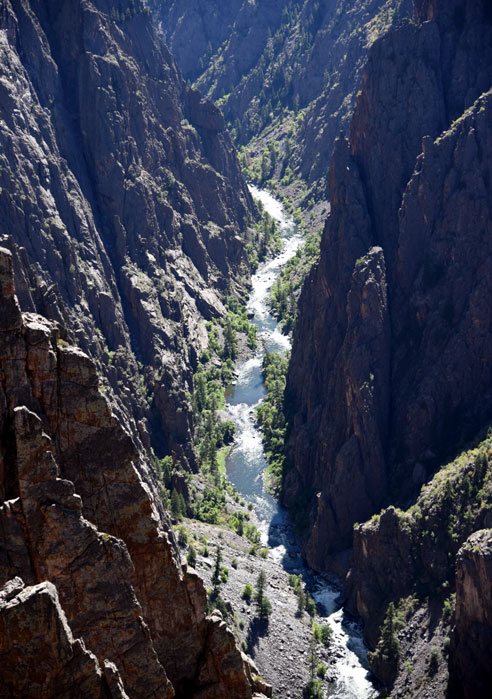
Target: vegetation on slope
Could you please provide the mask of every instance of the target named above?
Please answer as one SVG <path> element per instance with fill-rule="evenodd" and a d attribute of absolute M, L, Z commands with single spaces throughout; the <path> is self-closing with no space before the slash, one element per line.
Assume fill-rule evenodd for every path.
<path fill-rule="evenodd" d="M 266 352 L 263 360 L 262 371 L 265 388 L 267 392 L 265 399 L 256 411 L 257 418 L 261 428 L 265 449 L 265 453 L 269 464 L 266 473 L 267 486 L 273 493 L 278 493 L 281 487 L 285 464 L 284 447 L 285 435 L 287 427 L 284 412 L 284 396 L 287 370 L 289 357 L 282 354 Z"/>
<path fill-rule="evenodd" d="M 311 268 L 318 258 L 319 254 L 322 230 L 320 229 L 311 233 L 307 236 L 304 244 L 297 250 L 295 255 L 287 262 L 272 288 L 271 295 L 271 306 L 274 313 L 282 323 L 285 332 L 293 332 L 297 314 L 297 301 L 303 284 Z"/>
<path fill-rule="evenodd" d="M 372 589 L 376 590 L 381 583 L 383 568 L 387 569 L 388 561 L 401 560 L 400 566 L 387 580 L 392 597 L 386 597 L 386 610 L 375 650 L 369 657 L 372 669 L 387 686 L 391 686 L 399 674 L 404 676 L 403 663 L 410 665 L 415 654 L 412 644 L 416 630 L 424 624 L 429 626 L 427 638 L 419 652 L 426 657 L 425 669 L 420 671 L 422 684 L 432 681 L 438 671 L 444 672 L 440 665 L 440 657 L 447 657 L 454 620 L 456 562 L 458 552 L 473 532 L 487 527 L 492 515 L 492 428 L 477 446 L 464 452 L 437 472 L 431 481 L 424 486 L 416 502 L 407 511 L 392 507 L 373 517 L 371 521 L 361 526 L 356 525 L 356 552 L 358 539 L 365 538 L 369 568 L 355 573 L 371 580 Z M 387 591 L 382 588 L 379 594 L 388 595 Z M 355 569 L 359 565 L 356 554 Z M 391 540 L 386 541 L 390 530 Z M 414 617 L 421 620 L 413 623 Z"/>

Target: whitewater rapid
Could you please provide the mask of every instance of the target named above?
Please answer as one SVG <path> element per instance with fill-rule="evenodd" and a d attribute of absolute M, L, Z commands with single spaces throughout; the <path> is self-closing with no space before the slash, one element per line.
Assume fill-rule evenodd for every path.
<path fill-rule="evenodd" d="M 254 357 L 247 359 L 239 368 L 237 381 L 226 394 L 226 407 L 236 426 L 235 442 L 226 462 L 228 477 L 240 494 L 253 504 L 259 522 L 263 545 L 269 547 L 269 556 L 282 565 L 288 573 L 302 574 L 321 612 L 321 623 L 329 624 L 334 631 L 330 649 L 337 663 L 329 668 L 337 678 L 329 690 L 329 696 L 339 699 L 373 699 L 377 694 L 368 676 L 366 653 L 358 623 L 345 618 L 344 611 L 337 602 L 340 590 L 334 583 L 316 574 L 303 564 L 300 549 L 287 513 L 265 489 L 263 475 L 267 465 L 260 432 L 256 424 L 255 410 L 265 397 L 261 368 L 265 351 L 284 352 L 290 350 L 290 339 L 280 331 L 277 320 L 270 313 L 268 301 L 272 286 L 286 263 L 296 252 L 303 240 L 294 223 L 286 214 L 281 203 L 264 190 L 250 186 L 251 194 L 278 223 L 282 242 L 281 252 L 271 260 L 261 264 L 252 279 L 252 290 L 246 307 L 252 321 L 258 328 L 258 350 Z"/>

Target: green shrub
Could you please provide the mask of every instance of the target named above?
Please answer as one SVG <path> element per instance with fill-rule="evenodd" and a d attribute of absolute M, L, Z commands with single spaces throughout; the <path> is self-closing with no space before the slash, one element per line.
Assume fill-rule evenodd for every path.
<path fill-rule="evenodd" d="M 441 656 L 438 646 L 432 646 L 431 651 L 429 662 L 429 671 L 431 675 L 436 674 L 438 670 Z"/>
<path fill-rule="evenodd" d="M 250 602 L 253 596 L 253 588 L 251 584 L 247 583 L 244 587 L 242 591 L 241 596 L 245 601 Z"/>
<path fill-rule="evenodd" d="M 303 699 L 323 699 L 324 695 L 322 685 L 320 681 L 315 679 L 311 679 L 303 689 Z"/>
<path fill-rule="evenodd" d="M 196 567 L 196 565 L 197 557 L 195 548 L 191 545 L 190 546 L 187 556 L 187 563 L 192 567 Z"/>
<path fill-rule="evenodd" d="M 181 546 L 185 546 L 188 542 L 188 532 L 186 528 L 182 525 L 178 527 L 178 542 Z"/>

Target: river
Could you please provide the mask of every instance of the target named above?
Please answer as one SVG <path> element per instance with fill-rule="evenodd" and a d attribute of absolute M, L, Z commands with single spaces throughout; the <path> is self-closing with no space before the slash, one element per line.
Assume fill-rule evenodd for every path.
<path fill-rule="evenodd" d="M 287 573 L 301 573 L 321 612 L 321 623 L 329 624 L 333 628 L 332 652 L 337 661 L 334 671 L 336 678 L 327 696 L 343 699 L 373 699 L 377 694 L 368 676 L 365 650 L 359 624 L 344 617 L 344 611 L 337 602 L 340 590 L 334 582 L 316 574 L 304 565 L 299 546 L 286 512 L 264 487 L 263 474 L 267 465 L 260 432 L 255 423 L 254 411 L 265 396 L 261 368 L 264 351 L 285 352 L 290 348 L 290 339 L 281 333 L 276 320 L 269 311 L 268 300 L 271 288 L 286 262 L 293 256 L 303 240 L 292 220 L 286 216 L 281 204 L 266 191 L 250 186 L 253 197 L 261 201 L 265 209 L 279 224 L 282 241 L 282 251 L 273 259 L 261 264 L 252 279 L 252 289 L 247 306 L 252 322 L 258 327 L 258 350 L 254 357 L 248 359 L 240 366 L 237 381 L 226 394 L 226 407 L 236 426 L 235 442 L 226 462 L 228 477 L 243 497 L 252 502 L 259 521 L 263 545 L 269 547 L 269 555 L 282 564 Z"/>

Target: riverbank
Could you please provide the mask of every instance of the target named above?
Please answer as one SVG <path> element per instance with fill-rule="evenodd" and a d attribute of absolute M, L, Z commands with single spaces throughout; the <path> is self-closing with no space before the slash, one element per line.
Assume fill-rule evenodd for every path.
<path fill-rule="evenodd" d="M 221 549 L 222 567 L 227 569 L 227 580 L 219 585 L 220 594 L 231 612 L 226 620 L 233 630 L 244 651 L 249 654 L 257 666 L 260 674 L 273 688 L 273 696 L 279 699 L 294 699 L 302 696 L 302 690 L 310 678 L 308 660 L 310 639 L 312 635 L 309 616 L 305 611 L 301 617 L 297 612 L 298 603 L 293 588 L 289 586 L 288 577 L 282 565 L 269 554 L 265 559 L 259 553 L 254 556 L 248 553 L 250 546 L 249 540 L 229 530 L 222 530 L 215 526 L 200 522 L 192 521 L 185 524 L 196 541 L 206 545 L 209 555 L 197 554 L 196 570 L 208 588 L 212 588 L 212 577 L 215 566 L 217 546 Z M 242 597 L 243 588 L 249 583 L 254 589 L 260 571 L 266 574 L 265 592 L 272 605 L 272 612 L 268 621 L 260 620 L 254 600 L 247 602 Z M 330 679 L 335 679 L 327 649 L 319 647 L 319 660 L 329 667 Z M 252 517 L 252 524 L 259 522 Z"/>
<path fill-rule="evenodd" d="M 200 521 L 187 519 L 178 528 L 182 556 L 201 576 L 209 590 L 210 606 L 220 609 L 244 650 L 257 664 L 259 673 L 273 688 L 273 696 L 279 699 L 292 699 L 303 696 L 303 690 L 313 677 L 319 682 L 319 692 L 310 696 L 336 697 L 340 699 L 372 699 L 376 693 L 368 677 L 360 626 L 355 621 L 346 619 L 338 601 L 341 586 L 337 581 L 317 575 L 305 566 L 288 514 L 264 487 L 264 475 L 267 465 L 255 410 L 265 397 L 262 373 L 262 360 L 266 351 L 285 353 L 290 347 L 289 337 L 282 334 L 269 308 L 270 290 L 281 271 L 303 241 L 292 220 L 285 216 L 281 204 L 268 193 L 252 188 L 253 195 L 261 198 L 264 208 L 278 223 L 283 248 L 274 258 L 261 263 L 252 279 L 252 289 L 246 308 L 247 317 L 257 328 L 257 349 L 247 351 L 246 336 L 235 341 L 235 379 L 225 393 L 225 403 L 219 400 L 218 385 L 206 372 L 201 399 L 207 409 L 211 405 L 220 405 L 220 411 L 211 411 L 221 420 L 233 420 L 236 429 L 234 441 L 225 461 L 228 480 L 232 485 L 214 485 L 208 472 L 195 482 L 196 499 L 200 506 Z M 249 601 L 244 599 L 244 586 L 255 588 L 260 572 L 265 575 L 265 594 L 272 606 L 268 619 L 261 619 L 253 594 Z M 320 638 L 321 627 L 327 627 L 324 642 Z M 208 491 L 207 508 L 202 504 Z M 210 337 L 214 346 L 214 332 L 211 328 Z M 220 560 L 217 566 L 217 554 L 220 549 Z"/>
<path fill-rule="evenodd" d="M 260 199 L 266 211 L 278 222 L 283 245 L 279 255 L 261 265 L 252 280 L 252 289 L 247 306 L 248 317 L 258 328 L 259 350 L 240 365 L 236 382 L 226 394 L 226 409 L 236 426 L 236 435 L 233 447 L 226 461 L 227 475 L 242 497 L 253 503 L 253 508 L 264 546 L 269 548 L 266 561 L 242 561 L 233 577 L 241 580 L 238 587 L 254 580 L 246 580 L 239 571 L 244 570 L 248 576 L 266 566 L 273 584 L 266 594 L 271 593 L 273 610 L 267 635 L 258 638 L 258 646 L 255 650 L 261 670 L 274 687 L 274 693 L 278 698 L 302 696 L 302 690 L 312 673 L 312 631 L 306 614 L 301 617 L 296 616 L 298 599 L 289 586 L 289 574 L 302 575 L 319 605 L 315 623 L 329 625 L 333 631 L 332 640 L 328 649 L 317 643 L 315 650 L 319 655 L 318 662 L 327 666 L 322 688 L 328 696 L 343 699 L 368 699 L 375 696 L 375 691 L 367 676 L 365 652 L 358 623 L 346 621 L 343 611 L 336 602 L 340 588 L 325 578 L 318 577 L 303 565 L 299 548 L 286 512 L 265 489 L 263 475 L 267 465 L 254 412 L 265 396 L 261 370 L 264 351 L 284 352 L 291 348 L 289 338 L 281 333 L 277 322 L 270 312 L 269 305 L 270 290 L 287 261 L 293 256 L 303 240 L 292 220 L 286 216 L 281 204 L 268 193 L 251 187 L 252 196 Z M 242 618 L 247 634 L 255 635 L 256 621 L 249 616 L 249 626 Z M 230 594 L 237 595 L 237 589 Z"/>

